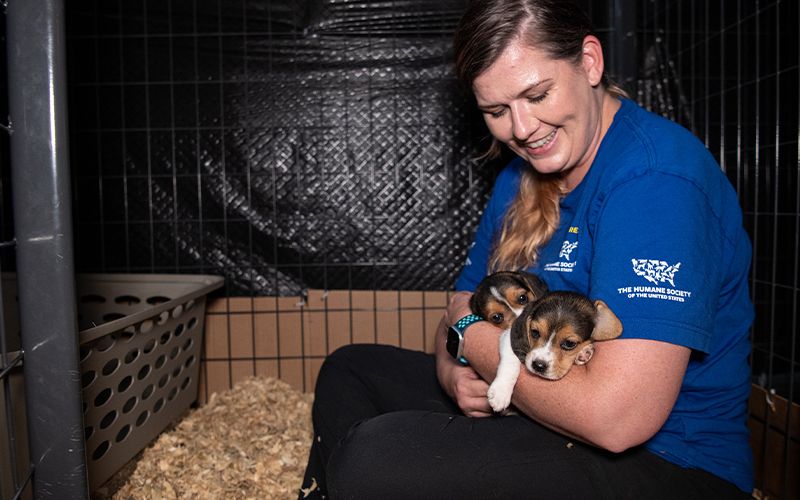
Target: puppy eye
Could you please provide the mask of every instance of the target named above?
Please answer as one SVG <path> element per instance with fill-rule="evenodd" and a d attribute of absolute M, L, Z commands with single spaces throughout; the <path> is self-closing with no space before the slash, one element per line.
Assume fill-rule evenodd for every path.
<path fill-rule="evenodd" d="M 498 324 L 502 323 L 504 318 L 503 314 L 499 313 L 495 313 L 490 317 L 490 321 L 496 324 Z"/>
<path fill-rule="evenodd" d="M 530 332 L 533 339 L 538 339 L 540 336 L 540 332 L 536 329 L 532 329 L 531 332 Z"/>
<path fill-rule="evenodd" d="M 569 340 L 564 340 L 560 345 L 561 348 L 568 351 L 573 349 L 577 346 L 577 342 Z"/>
<path fill-rule="evenodd" d="M 519 304 L 525 304 L 528 302 L 528 298 L 527 295 L 523 294 L 519 296 L 517 300 Z"/>

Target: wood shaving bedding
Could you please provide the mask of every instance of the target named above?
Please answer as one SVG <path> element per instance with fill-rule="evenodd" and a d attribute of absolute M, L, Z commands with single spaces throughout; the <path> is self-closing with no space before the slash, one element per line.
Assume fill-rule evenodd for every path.
<path fill-rule="evenodd" d="M 310 411 L 313 396 L 296 390 L 283 381 L 261 377 L 241 381 L 228 391 L 212 394 L 207 404 L 191 411 L 171 429 L 163 433 L 93 494 L 91 498 L 117 500 L 202 498 L 207 499 L 264 499 L 297 498 L 312 438 Z"/>

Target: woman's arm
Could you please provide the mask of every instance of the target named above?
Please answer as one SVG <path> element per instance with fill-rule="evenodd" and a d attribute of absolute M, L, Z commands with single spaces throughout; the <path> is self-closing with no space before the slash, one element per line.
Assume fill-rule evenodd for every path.
<path fill-rule="evenodd" d="M 676 400 L 690 355 L 689 348 L 663 342 L 639 339 L 620 339 L 597 343 L 594 356 L 587 365 L 574 366 L 565 377 L 557 381 L 546 380 L 522 370 L 514 391 L 513 402 L 518 409 L 549 428 L 613 452 L 620 452 L 644 442 L 653 436 L 665 422 Z M 499 362 L 498 345 L 499 332 L 494 328 L 480 322 L 465 332 L 465 355 L 474 369 L 487 380 L 493 380 Z"/>
<path fill-rule="evenodd" d="M 654 435 L 664 423 L 674 405 L 689 358 L 690 349 L 663 342 L 639 339 L 626 339 L 598 342 L 592 360 L 585 365 L 573 367 L 566 377 L 557 381 L 546 380 L 522 370 L 516 385 L 512 401 L 518 409 L 547 427 L 580 440 L 614 452 L 619 452 L 642 443 Z M 470 361 L 470 367 L 489 382 L 494 378 L 499 358 L 498 346 L 500 330 L 486 322 L 479 322 L 469 327 L 465 333 L 465 357 Z M 446 317 L 456 319 L 469 313 L 468 300 L 470 294 L 457 294 L 450 303 Z M 437 351 L 445 347 L 437 345 Z"/>

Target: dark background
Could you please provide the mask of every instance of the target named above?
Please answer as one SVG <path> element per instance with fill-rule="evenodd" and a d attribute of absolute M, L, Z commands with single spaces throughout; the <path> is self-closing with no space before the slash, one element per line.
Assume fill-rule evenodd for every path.
<path fill-rule="evenodd" d="M 488 165 L 474 160 L 487 146 L 487 133 L 469 95 L 453 78 L 451 67 L 451 35 L 465 2 L 412 0 L 385 2 L 353 1 L 102 1 L 67 2 L 71 153 L 74 177 L 77 265 L 80 270 L 108 272 L 209 273 L 225 275 L 228 295 L 293 295 L 307 288 L 342 289 L 449 289 L 454 282 L 500 161 Z M 607 7 L 593 9 L 604 23 L 608 23 Z"/>

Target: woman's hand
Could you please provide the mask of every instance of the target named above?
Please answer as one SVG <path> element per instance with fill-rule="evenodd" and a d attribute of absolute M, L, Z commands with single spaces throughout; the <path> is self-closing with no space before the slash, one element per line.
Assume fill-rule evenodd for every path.
<path fill-rule="evenodd" d="M 481 378 L 473 368 L 461 365 L 452 359 L 437 358 L 437 375 L 441 384 L 445 391 L 454 400 L 465 415 L 471 417 L 486 417 L 492 415 L 492 410 L 487 399 L 488 383 Z"/>
<path fill-rule="evenodd" d="M 445 391 L 458 405 L 465 415 L 472 417 L 486 417 L 492 415 L 492 410 L 487 400 L 488 384 L 472 367 L 462 365 L 454 360 L 450 354 L 446 352 L 445 343 L 448 327 L 463 317 L 471 313 L 469 306 L 470 293 L 460 292 L 453 295 L 437 331 L 436 354 L 437 377 Z"/>

